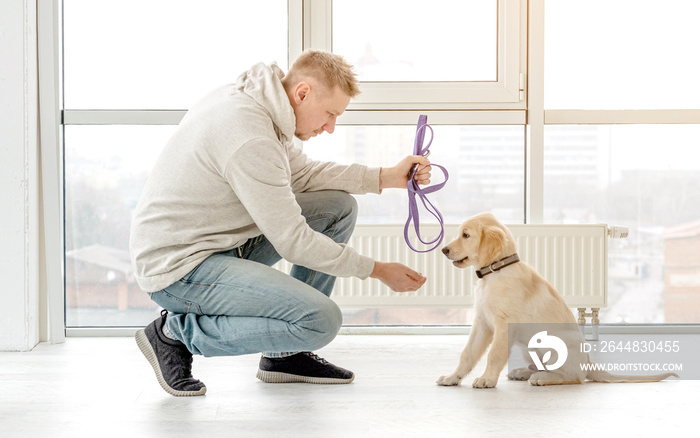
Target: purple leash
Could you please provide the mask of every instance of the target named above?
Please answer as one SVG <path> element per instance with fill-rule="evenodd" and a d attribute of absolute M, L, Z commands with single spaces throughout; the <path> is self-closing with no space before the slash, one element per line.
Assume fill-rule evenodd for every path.
<path fill-rule="evenodd" d="M 413 251 L 423 253 L 431 251 L 437 248 L 442 242 L 444 235 L 444 223 L 442 215 L 432 203 L 428 200 L 427 195 L 435 192 L 443 188 L 449 177 L 447 170 L 442 166 L 431 163 L 431 167 L 435 167 L 441 169 L 444 175 L 445 179 L 442 183 L 428 187 L 420 188 L 414 177 L 417 171 L 417 165 L 414 165 L 410 171 L 407 186 L 409 202 L 409 213 L 407 221 L 404 228 L 404 235 L 406 243 Z M 431 126 L 427 124 L 427 115 L 420 115 L 418 121 L 413 153 L 415 155 L 420 155 L 427 157 L 430 153 L 429 149 L 433 139 L 433 131 Z M 416 196 L 420 199 L 425 209 L 437 219 L 441 228 L 439 235 L 435 239 L 428 241 L 424 241 L 420 234 L 419 217 L 418 205 L 416 200 Z M 418 250 L 411 245 L 408 233 L 411 221 L 413 222 L 415 231 L 419 241 L 426 245 L 435 245 L 426 250 Z M 431 136 L 428 145 L 424 146 L 426 128 L 430 130 Z"/>

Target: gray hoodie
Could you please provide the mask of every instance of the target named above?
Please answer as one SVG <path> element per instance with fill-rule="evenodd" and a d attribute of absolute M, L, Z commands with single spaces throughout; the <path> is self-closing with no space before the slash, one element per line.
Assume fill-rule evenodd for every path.
<path fill-rule="evenodd" d="M 284 74 L 276 65 L 257 64 L 240 76 L 236 83 L 217 88 L 189 110 L 156 162 L 143 191 L 132 220 L 130 250 L 137 282 L 144 291 L 151 292 L 160 290 L 180 279 L 213 253 L 235 248 L 263 233 L 281 256 L 289 262 L 336 276 L 368 278 L 375 261 L 309 228 L 295 199 L 295 193 L 331 189 L 358 194 L 379 192 L 379 168 L 314 161 L 307 157 L 292 141 L 295 129 L 295 115 L 280 80 Z"/>

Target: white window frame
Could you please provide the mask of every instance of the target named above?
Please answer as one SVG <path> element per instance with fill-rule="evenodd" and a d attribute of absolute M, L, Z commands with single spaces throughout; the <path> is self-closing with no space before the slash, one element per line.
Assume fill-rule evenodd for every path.
<path fill-rule="evenodd" d="M 498 81 L 475 82 L 361 82 L 362 94 L 352 101 L 344 115 L 338 119 L 338 125 L 351 125 L 414 124 L 418 114 L 429 114 L 431 124 L 498 124 L 505 125 L 526 123 L 527 96 L 527 0 L 498 0 Z M 310 48 L 332 50 L 332 0 L 288 0 L 288 18 L 289 64 L 304 50 Z M 147 125 L 178 124 L 187 109 L 175 110 L 147 109 L 141 110 L 73 109 L 63 111 L 63 124 L 143 124 Z"/>
<path fill-rule="evenodd" d="M 526 100 L 525 89 L 526 57 L 526 2 L 522 0 L 498 0 L 497 81 L 458 82 L 361 82 L 362 94 L 353 101 L 348 109 L 352 111 L 363 110 L 403 110 L 418 109 L 422 110 L 525 109 Z M 332 51 L 332 0 L 296 0 L 305 18 L 302 47 Z"/>
<path fill-rule="evenodd" d="M 544 18 L 545 0 L 499 0 L 499 23 L 506 22 L 506 28 L 499 31 L 499 79 L 504 78 L 502 82 L 484 83 L 460 83 L 462 96 L 459 100 L 448 91 L 449 83 L 363 84 L 363 99 L 353 103 L 337 123 L 345 125 L 415 124 L 418 114 L 428 114 L 431 124 L 442 125 L 477 124 L 522 125 L 527 128 L 526 145 L 526 223 L 543 223 L 544 128 L 545 124 L 664 124 L 675 123 L 700 124 L 700 110 L 638 110 L 616 111 L 572 110 L 544 110 Z M 54 182 L 61 180 L 61 125 L 106 125 L 113 124 L 176 125 L 187 110 L 68 110 L 61 112 L 59 106 L 58 55 L 59 27 L 58 0 L 38 3 L 39 20 L 41 124 L 43 196 L 45 220 L 47 279 L 49 283 L 47 316 L 53 341 L 61 341 L 64 321 L 64 293 L 62 271 L 62 236 L 55 230 L 62 229 L 61 195 Z M 289 0 L 289 57 L 292 61 L 307 47 L 331 49 L 331 0 Z M 74 330 L 76 334 L 119 335 L 119 329 Z M 393 102 L 388 99 L 398 94 L 411 95 L 411 100 Z M 665 327 L 654 326 L 653 331 L 659 332 Z M 645 332 L 643 327 L 635 327 L 636 332 Z M 496 97 L 490 100 L 484 98 L 490 94 Z"/>
<path fill-rule="evenodd" d="M 457 82 L 361 83 L 362 98 L 352 104 L 338 121 L 338 125 L 414 125 L 420 114 L 427 114 L 432 125 L 526 125 L 527 11 L 527 0 L 498 0 L 498 80 L 487 82 Z M 290 64 L 306 48 L 332 50 L 331 25 L 331 14 L 332 0 L 288 0 L 288 60 Z M 177 125 L 188 110 L 166 110 L 154 108 L 141 110 L 87 109 L 62 110 L 62 125 Z M 119 335 L 120 331 L 113 328 L 97 329 L 70 328 L 68 335 Z M 65 310 L 56 306 L 50 312 L 63 323 Z M 64 300 L 64 289 L 60 287 L 60 302 Z M 60 34 L 57 29 L 55 34 L 57 41 Z M 412 96 L 410 101 L 403 96 Z M 64 218 L 57 213 L 61 222 Z"/>
<path fill-rule="evenodd" d="M 49 1 L 36 3 L 37 24 L 38 95 L 39 101 L 41 173 L 41 207 L 43 214 L 43 221 L 41 225 L 41 235 L 43 239 L 42 270 L 46 296 L 40 296 L 40 340 L 54 343 L 62 343 L 65 339 L 65 314 L 64 259 L 64 244 L 63 240 L 64 220 L 62 205 L 63 169 L 63 147 L 61 139 L 60 84 L 60 10 L 58 1 Z"/>

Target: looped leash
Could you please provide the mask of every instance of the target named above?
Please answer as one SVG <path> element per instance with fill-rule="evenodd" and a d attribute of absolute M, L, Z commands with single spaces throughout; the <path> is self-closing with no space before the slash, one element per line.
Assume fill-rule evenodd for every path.
<path fill-rule="evenodd" d="M 413 251 L 423 253 L 431 251 L 437 248 L 443 240 L 444 234 L 444 223 L 442 215 L 432 203 L 428 200 L 427 195 L 435 192 L 443 188 L 449 177 L 447 170 L 442 166 L 431 163 L 431 167 L 439 168 L 443 172 L 445 179 L 442 183 L 428 187 L 422 188 L 417 183 L 414 178 L 418 166 L 414 165 L 410 171 L 407 186 L 409 203 L 409 213 L 407 221 L 404 228 L 404 235 L 406 243 Z M 427 157 L 430 153 L 429 149 L 433 140 L 433 131 L 431 126 L 427 124 L 427 115 L 420 115 L 418 121 L 413 153 L 415 155 L 420 155 Z M 419 198 L 426 210 L 436 218 L 440 225 L 441 230 L 439 234 L 434 240 L 424 241 L 420 234 L 419 214 L 416 196 Z M 435 245 L 425 250 L 418 250 L 411 245 L 409 237 L 409 228 L 412 221 L 413 223 L 415 232 L 420 242 L 426 245 Z M 423 146 L 425 141 L 425 133 L 429 128 L 431 135 L 427 145 Z"/>

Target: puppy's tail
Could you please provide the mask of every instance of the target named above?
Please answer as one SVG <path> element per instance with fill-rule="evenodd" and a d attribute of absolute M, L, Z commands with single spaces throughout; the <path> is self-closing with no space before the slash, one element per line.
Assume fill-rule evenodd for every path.
<path fill-rule="evenodd" d="M 586 376 L 588 380 L 596 382 L 609 383 L 633 383 L 654 382 L 658 382 L 673 376 L 674 377 L 679 378 L 678 374 L 672 372 L 650 375 L 616 375 L 599 368 L 596 364 L 589 363 L 590 367 L 587 376 Z"/>

